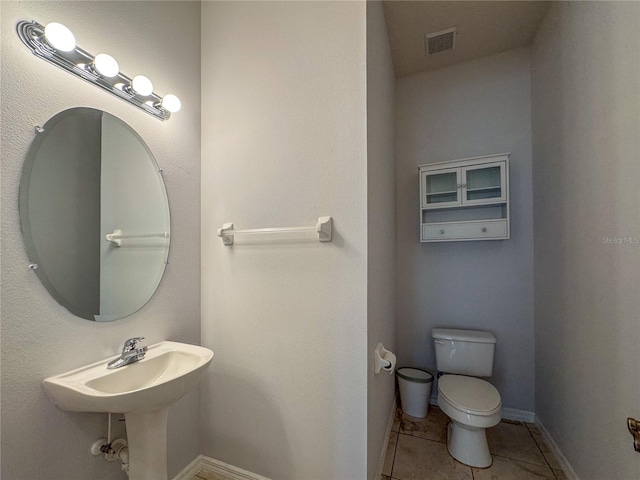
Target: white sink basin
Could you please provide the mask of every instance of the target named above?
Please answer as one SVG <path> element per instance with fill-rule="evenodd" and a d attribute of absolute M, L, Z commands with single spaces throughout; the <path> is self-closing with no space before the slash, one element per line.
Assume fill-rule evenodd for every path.
<path fill-rule="evenodd" d="M 167 480 L 167 420 L 169 407 L 196 386 L 213 357 L 213 352 L 207 348 L 174 342 L 164 341 L 149 347 L 144 359 L 116 369 L 107 369 L 107 362 L 119 357 L 114 357 L 44 380 L 43 387 L 53 402 L 60 408 L 67 411 L 124 413 L 125 417 L 129 455 L 129 480 Z"/>
<path fill-rule="evenodd" d="M 212 351 L 203 347 L 175 342 L 164 341 L 149 347 L 144 359 L 134 363 L 112 370 L 106 368 L 108 362 L 117 356 L 63 374 L 45 379 L 43 385 L 48 395 L 57 406 L 65 411 L 86 412 L 110 412 L 114 413 L 149 412 L 170 406 L 195 387 L 214 355 Z"/>

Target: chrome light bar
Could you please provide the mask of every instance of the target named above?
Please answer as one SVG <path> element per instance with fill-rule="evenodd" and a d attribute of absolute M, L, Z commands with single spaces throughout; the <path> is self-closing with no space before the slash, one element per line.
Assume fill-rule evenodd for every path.
<path fill-rule="evenodd" d="M 70 31 L 60 24 L 53 24 L 60 29 L 53 32 L 67 35 L 63 38 L 62 47 L 54 47 L 55 43 L 46 37 L 44 26 L 34 21 L 19 21 L 16 27 L 18 35 L 24 44 L 31 49 L 34 55 L 88 82 L 105 90 L 151 115 L 163 121 L 171 117 L 171 113 L 180 110 L 180 100 L 174 95 L 166 95 L 164 99 L 152 91 L 152 84 L 146 77 L 138 76 L 131 78 L 118 71 L 114 76 L 107 76 L 100 73 L 95 64 L 96 57 L 75 45 L 75 39 Z M 145 87 L 136 91 L 135 84 L 136 80 Z M 114 64 L 117 72 L 117 62 L 111 58 Z"/>

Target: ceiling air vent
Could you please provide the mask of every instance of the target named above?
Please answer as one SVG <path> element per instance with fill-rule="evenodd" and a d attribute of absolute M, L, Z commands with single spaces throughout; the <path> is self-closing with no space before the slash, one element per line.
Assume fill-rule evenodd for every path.
<path fill-rule="evenodd" d="M 455 47 L 455 40 L 457 27 L 452 27 L 440 31 L 428 34 L 425 37 L 425 46 L 426 54 L 430 55 L 441 52 L 454 49 Z"/>

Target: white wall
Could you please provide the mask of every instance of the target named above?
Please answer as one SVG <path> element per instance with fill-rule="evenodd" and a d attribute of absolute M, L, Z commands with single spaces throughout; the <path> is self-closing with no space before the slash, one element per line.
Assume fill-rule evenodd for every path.
<path fill-rule="evenodd" d="M 367 211 L 365 3 L 359 2 L 208 2 L 202 4 L 202 140 L 202 340 L 216 355 L 212 372 L 205 378 L 202 393 L 202 442 L 204 454 L 275 479 L 363 478 L 366 474 L 367 388 Z M 334 240 L 330 243 L 294 240 L 238 239 L 233 247 L 224 247 L 215 230 L 227 221 L 239 228 L 308 225 L 324 214 L 334 216 Z"/>
<path fill-rule="evenodd" d="M 38 264 L 37 274 L 50 294 L 62 305 L 81 318 L 93 319 L 100 309 L 100 219 L 101 121 L 99 115 L 83 116 L 71 115 L 61 120 L 54 126 L 49 124 L 46 128 L 54 131 L 40 135 L 37 153 L 29 166 L 25 165 L 29 172 L 28 182 L 20 187 L 21 206 L 29 205 L 20 220 L 25 242 L 31 252 L 30 260 Z"/>
<path fill-rule="evenodd" d="M 398 340 L 399 364 L 436 368 L 431 332 L 434 327 L 446 326 L 460 328 L 485 329 L 495 334 L 498 340 L 492 381 L 500 391 L 504 407 L 534 411 L 533 278 L 530 77 L 529 49 L 519 49 L 404 78 L 397 81 L 396 153 L 397 159 Z M 511 152 L 510 177 L 511 239 L 504 241 L 484 241 L 420 244 L 419 239 L 419 193 L 417 165 L 502 152 Z"/>
<path fill-rule="evenodd" d="M 538 33 L 532 51 L 532 84 L 534 183 L 536 365 L 536 413 L 581 479 L 640 478 L 640 455 L 634 452 L 626 424 L 626 417 L 640 418 L 640 325 L 637 318 L 640 311 L 640 162 L 640 4 L 636 2 L 571 2 L 554 4 Z M 623 237 L 632 237 L 632 243 L 623 243 Z"/>
<path fill-rule="evenodd" d="M 395 78 L 381 1 L 367 2 L 367 152 L 368 164 L 367 181 L 368 255 L 367 268 L 368 308 L 368 388 L 367 403 L 368 432 L 367 447 L 368 479 L 377 479 L 380 456 L 385 443 L 389 416 L 393 408 L 395 377 L 384 372 L 375 376 L 373 359 L 375 346 L 380 341 L 391 351 L 396 351 L 396 317 L 395 289 L 396 267 L 395 242 L 395 169 L 394 140 Z"/>
<path fill-rule="evenodd" d="M 200 73 L 200 3 L 185 2 L 1 2 L 1 7 L 1 115 L 1 152 L 2 302 L 1 375 L 2 479 L 77 480 L 126 479 L 118 465 L 89 455 L 90 444 L 106 434 L 106 415 L 61 412 L 44 396 L 41 380 L 116 353 L 127 337 L 144 334 L 149 344 L 165 339 L 199 343 L 199 269 Z M 172 212 L 173 235 L 167 272 L 151 302 L 139 312 L 126 319 L 106 324 L 76 318 L 55 302 L 30 270 L 20 231 L 18 212 L 18 188 L 23 161 L 34 134 L 33 128 L 60 111 L 77 105 L 103 109 L 125 120 L 144 138 L 164 171 Z M 158 93 L 173 92 L 180 96 L 184 108 L 168 122 L 160 122 L 149 115 L 39 59 L 23 45 L 14 31 L 17 20 L 34 19 L 42 23 L 61 20 L 75 32 L 79 46 L 91 52 L 107 51 L 115 56 L 126 74 L 144 73 L 154 80 Z M 169 411 L 169 474 L 173 475 L 199 454 L 198 436 L 198 393 L 187 396 Z"/>

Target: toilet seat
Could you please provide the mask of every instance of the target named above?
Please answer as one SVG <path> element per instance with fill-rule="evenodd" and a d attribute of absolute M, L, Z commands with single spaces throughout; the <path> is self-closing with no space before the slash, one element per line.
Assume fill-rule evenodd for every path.
<path fill-rule="evenodd" d="M 500 412 L 501 406 L 501 400 L 500 395 L 496 388 L 488 382 L 477 378 L 458 375 L 443 375 L 439 380 L 438 386 L 439 394 L 439 402 L 443 400 L 452 407 L 468 415 L 483 416 L 492 416 Z"/>

